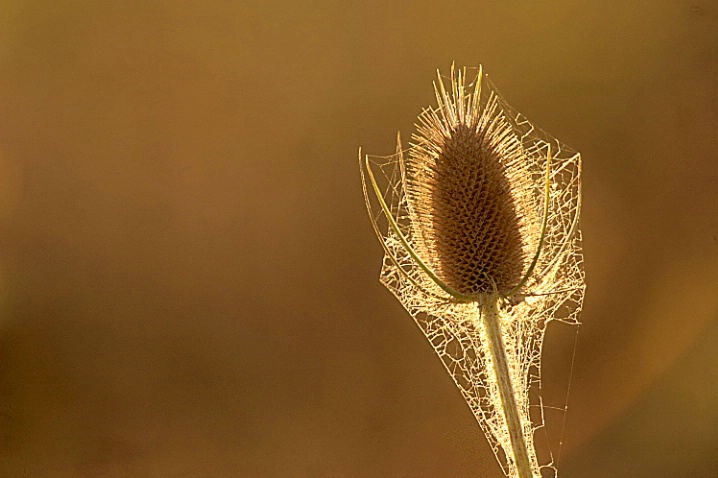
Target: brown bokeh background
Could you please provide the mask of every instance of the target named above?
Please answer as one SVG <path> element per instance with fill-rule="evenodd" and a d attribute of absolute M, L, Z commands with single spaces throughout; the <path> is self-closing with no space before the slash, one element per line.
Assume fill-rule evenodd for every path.
<path fill-rule="evenodd" d="M 716 477 L 718 463 L 718 4 L 707 0 L 567 2 L 339 2 L 37 1 L 5 0 L 0 5 L 0 477 L 497 477 L 502 476 L 476 422 L 424 337 L 377 279 L 382 254 L 364 211 L 356 157 L 358 145 L 373 154 L 391 154 L 397 129 L 407 138 L 420 108 L 431 103 L 435 68 L 482 63 L 509 102 L 530 119 L 582 153 L 584 160 L 584 247 L 588 289 L 574 356 L 575 329 L 557 324 L 548 330 L 544 368 L 546 403 L 562 407 L 572 357 L 575 362 L 560 464 L 560 477 Z M 547 432 L 555 446 L 561 435 L 561 413 L 549 412 Z"/>

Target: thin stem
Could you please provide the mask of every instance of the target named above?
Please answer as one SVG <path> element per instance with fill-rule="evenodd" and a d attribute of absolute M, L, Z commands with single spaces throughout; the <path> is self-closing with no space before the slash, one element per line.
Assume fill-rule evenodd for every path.
<path fill-rule="evenodd" d="M 496 381 L 498 385 L 501 403 L 501 407 L 506 423 L 511 444 L 511 451 L 513 455 L 513 460 L 516 466 L 518 478 L 533 478 L 532 465 L 529 456 L 523 428 L 514 392 L 514 388 L 509 371 L 499 318 L 497 302 L 498 298 L 495 294 L 486 298 L 483 304 L 481 318 L 488 337 L 488 343 Z"/>

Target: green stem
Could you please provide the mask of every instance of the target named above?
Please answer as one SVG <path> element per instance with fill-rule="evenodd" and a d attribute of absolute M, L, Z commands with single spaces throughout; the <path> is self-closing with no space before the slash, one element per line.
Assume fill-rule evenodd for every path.
<path fill-rule="evenodd" d="M 520 414 L 516 401 L 514 389 L 509 370 L 499 317 L 497 300 L 499 296 L 489 296 L 483 304 L 481 316 L 488 338 L 489 351 L 491 356 L 496 381 L 498 385 L 501 403 L 501 410 L 504 415 L 510 438 L 513 460 L 516 466 L 518 478 L 533 478 L 532 465 L 529 457 Z"/>

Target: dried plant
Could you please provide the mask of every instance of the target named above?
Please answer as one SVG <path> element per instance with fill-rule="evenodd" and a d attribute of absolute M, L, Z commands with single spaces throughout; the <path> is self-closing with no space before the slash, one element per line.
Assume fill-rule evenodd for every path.
<path fill-rule="evenodd" d="M 546 326 L 552 319 L 576 324 L 585 289 L 580 242 L 580 155 L 538 129 L 507 104 L 479 67 L 474 81 L 467 84 L 466 69 L 456 71 L 452 65 L 448 91 L 441 74 L 434 86 L 438 106 L 422 111 L 409 149 L 405 151 L 398 136 L 395 156 L 360 158 L 364 194 L 372 223 L 385 253 L 380 279 L 411 314 L 450 373 L 486 435 L 506 476 L 523 478 L 540 477 L 545 472 L 557 473 L 553 457 L 540 465 L 534 446 L 534 432 L 545 423 L 540 392 L 540 360 Z"/>

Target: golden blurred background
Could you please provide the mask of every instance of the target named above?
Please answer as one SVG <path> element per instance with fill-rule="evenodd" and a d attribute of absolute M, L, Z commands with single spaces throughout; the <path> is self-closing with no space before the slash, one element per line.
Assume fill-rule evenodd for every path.
<path fill-rule="evenodd" d="M 555 444 L 563 437 L 559 466 L 561 478 L 717 477 L 718 467 L 718 2 L 708 0 L 503 2 L 133 1 L 6 0 L 0 3 L 0 477 L 501 477 L 498 465 L 460 394 L 410 317 L 377 281 L 382 252 L 364 210 L 357 161 L 358 146 L 373 154 L 392 154 L 397 129 L 408 138 L 420 109 L 432 103 L 434 70 L 481 63 L 510 103 L 541 127 L 582 153 L 584 164 L 583 228 L 588 289 L 574 356 L 575 327 L 550 326 L 543 360 L 546 403 L 563 406 L 571 360 L 575 360 L 565 432 L 561 434 L 562 414 L 555 411 L 546 430 Z"/>

